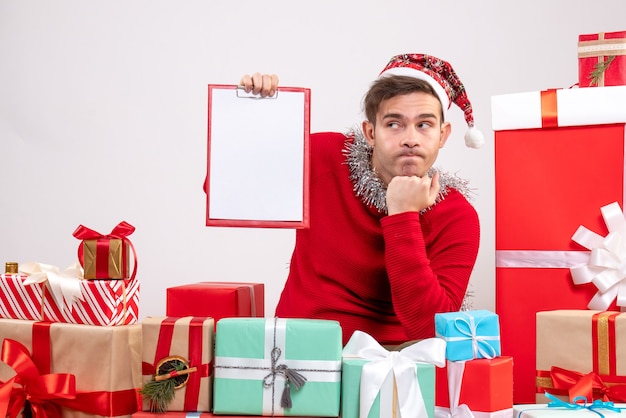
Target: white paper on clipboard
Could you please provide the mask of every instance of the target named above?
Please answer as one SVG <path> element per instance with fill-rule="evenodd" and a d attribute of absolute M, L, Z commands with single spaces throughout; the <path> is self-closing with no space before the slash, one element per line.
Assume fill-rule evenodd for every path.
<path fill-rule="evenodd" d="M 308 227 L 308 154 L 310 102 L 310 89 L 279 87 L 276 96 L 264 98 L 247 94 L 233 85 L 213 85 L 209 84 L 207 178 L 207 226 L 229 226 L 295 228 Z"/>

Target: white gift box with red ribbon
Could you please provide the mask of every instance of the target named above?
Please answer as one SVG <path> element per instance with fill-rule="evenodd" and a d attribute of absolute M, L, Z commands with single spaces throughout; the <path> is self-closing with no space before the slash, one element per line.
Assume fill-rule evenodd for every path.
<path fill-rule="evenodd" d="M 626 86 L 612 86 L 603 88 L 585 89 L 580 88 L 562 89 L 554 89 L 494 96 L 491 98 L 492 126 L 494 131 L 574 126 L 597 125 L 619 123 L 626 123 Z"/>

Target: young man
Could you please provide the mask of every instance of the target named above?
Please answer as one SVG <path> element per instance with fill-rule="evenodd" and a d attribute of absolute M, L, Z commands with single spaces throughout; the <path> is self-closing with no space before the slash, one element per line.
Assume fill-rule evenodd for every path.
<path fill-rule="evenodd" d="M 452 127 L 443 117 L 452 101 L 463 109 L 470 129 L 465 142 L 470 146 L 479 147 L 483 138 L 473 127 L 472 109 L 463 87 L 448 62 L 421 53 L 394 56 L 366 94 L 364 105 L 366 117 L 360 128 L 348 133 L 318 133 L 311 136 L 310 228 L 297 231 L 289 274 L 276 309 L 276 316 L 339 320 L 345 344 L 355 330 L 365 331 L 382 344 L 395 345 L 411 340 L 434 337 L 434 313 L 460 310 L 479 248 L 479 220 L 475 210 L 468 201 L 468 188 L 466 182 L 452 175 L 433 168 L 439 151 L 448 139 Z M 241 78 L 244 89 L 265 96 L 272 95 L 278 84 L 278 77 L 258 74 Z"/>

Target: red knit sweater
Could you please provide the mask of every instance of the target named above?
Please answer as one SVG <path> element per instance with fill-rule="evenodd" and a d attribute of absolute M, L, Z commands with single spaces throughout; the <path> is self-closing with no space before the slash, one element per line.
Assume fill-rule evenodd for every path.
<path fill-rule="evenodd" d="M 310 228 L 298 230 L 288 278 L 276 309 L 276 316 L 338 320 L 342 327 L 344 345 L 356 329 L 366 332 L 383 344 L 399 344 L 410 340 L 434 337 L 434 313 L 460 310 L 479 246 L 479 221 L 475 210 L 460 192 L 450 188 L 444 199 L 422 214 L 410 212 L 387 216 L 366 205 L 354 193 L 348 165 L 342 152 L 347 137 L 338 133 L 320 133 L 311 136 Z"/>

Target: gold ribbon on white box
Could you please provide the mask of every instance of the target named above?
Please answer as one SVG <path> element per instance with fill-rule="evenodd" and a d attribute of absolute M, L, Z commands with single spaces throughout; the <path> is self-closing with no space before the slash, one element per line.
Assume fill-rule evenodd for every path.
<path fill-rule="evenodd" d="M 392 375 L 394 385 L 397 389 L 397 396 L 399 417 L 407 418 L 428 415 L 416 374 L 416 362 L 430 363 L 438 367 L 444 367 L 446 342 L 440 338 L 430 338 L 419 341 L 398 351 L 388 351 L 367 333 L 357 330 L 353 334 L 343 350 L 343 357 L 356 357 L 371 360 L 364 365 L 361 373 L 359 414 L 360 418 L 367 418 L 374 402 L 388 377 Z M 392 414 L 392 408 L 384 409 L 381 402 L 380 418 L 385 418 Z"/>
<path fill-rule="evenodd" d="M 19 272 L 27 276 L 23 283 L 25 285 L 29 285 L 39 283 L 46 285 L 50 291 L 55 302 L 60 309 L 64 309 L 66 303 L 71 308 L 76 301 L 84 301 L 80 283 L 83 277 L 83 271 L 81 266 L 77 263 L 72 264 L 62 271 L 57 266 L 34 262 L 26 262 L 19 265 Z"/>
<path fill-rule="evenodd" d="M 587 306 L 590 310 L 606 311 L 615 299 L 619 307 L 626 308 L 626 220 L 618 203 L 614 202 L 600 208 L 603 218 L 609 233 L 604 237 L 580 225 L 571 239 L 590 250 L 587 262 L 570 268 L 574 284 L 592 283 L 599 289 Z"/>

